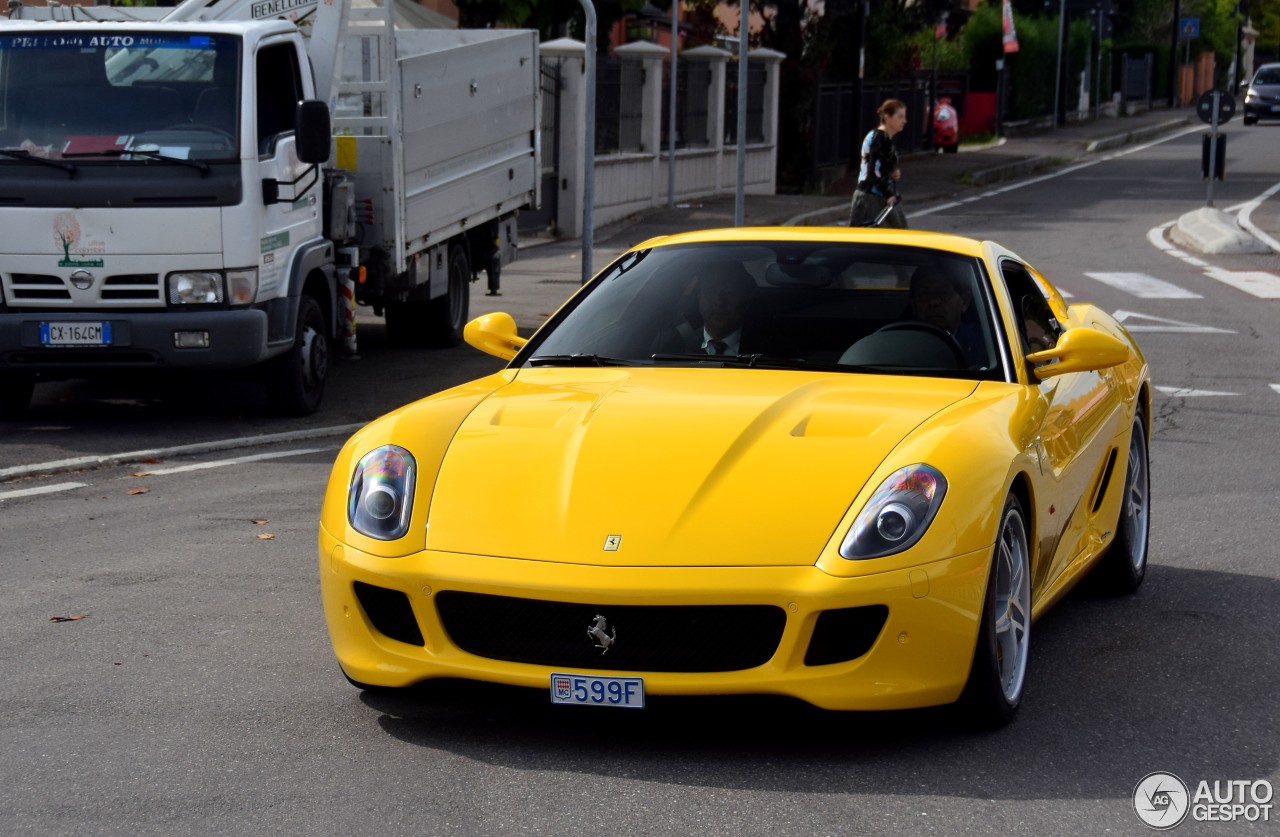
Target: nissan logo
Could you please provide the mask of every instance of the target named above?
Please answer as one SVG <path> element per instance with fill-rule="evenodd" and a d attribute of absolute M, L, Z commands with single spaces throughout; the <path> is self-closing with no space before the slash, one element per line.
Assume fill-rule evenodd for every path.
<path fill-rule="evenodd" d="M 71 283 L 78 289 L 85 290 L 91 287 L 94 281 L 94 275 L 88 271 L 81 269 L 73 272 L 70 276 Z"/>

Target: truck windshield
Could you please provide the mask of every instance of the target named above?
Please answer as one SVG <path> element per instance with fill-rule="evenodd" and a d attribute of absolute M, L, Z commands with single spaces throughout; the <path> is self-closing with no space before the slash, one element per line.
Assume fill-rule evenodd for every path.
<path fill-rule="evenodd" d="M 154 160 L 156 155 L 185 160 L 215 161 L 239 157 L 238 95 L 240 39 L 230 36 L 182 33 L 132 32 L 109 31 L 10 34 L 0 35 L 0 149 L 48 159 L 74 157 L 79 162 L 100 156 L 113 161 Z"/>

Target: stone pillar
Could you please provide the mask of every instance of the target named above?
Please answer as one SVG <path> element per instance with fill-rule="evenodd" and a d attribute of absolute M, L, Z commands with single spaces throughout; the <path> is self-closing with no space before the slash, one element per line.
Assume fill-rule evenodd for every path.
<path fill-rule="evenodd" d="M 540 44 L 541 61 L 558 63 L 562 87 L 560 94 L 561 119 L 559 158 L 557 215 L 555 224 L 561 235 L 570 238 L 580 238 L 583 234 L 583 196 L 585 173 L 585 140 L 584 129 L 586 100 L 584 79 L 586 50 L 583 42 L 567 38 L 563 38 Z M 541 149 L 544 155 L 551 153 L 550 149 Z"/>

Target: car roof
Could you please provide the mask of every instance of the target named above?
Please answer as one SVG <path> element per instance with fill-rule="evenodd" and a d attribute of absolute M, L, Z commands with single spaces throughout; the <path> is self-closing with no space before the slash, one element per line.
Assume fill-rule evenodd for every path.
<path fill-rule="evenodd" d="M 764 241 L 802 241 L 840 243 L 885 244 L 941 250 L 967 256 L 978 257 L 982 252 L 982 242 L 971 238 L 950 234 L 926 231 L 879 228 L 815 227 L 779 226 L 775 227 L 742 227 L 700 230 L 655 237 L 636 245 L 631 249 L 638 250 L 682 244 L 759 242 Z"/>

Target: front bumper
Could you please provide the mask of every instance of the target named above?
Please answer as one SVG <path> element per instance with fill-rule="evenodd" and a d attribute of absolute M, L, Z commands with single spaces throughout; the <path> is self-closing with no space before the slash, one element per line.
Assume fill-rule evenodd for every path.
<path fill-rule="evenodd" d="M 240 368 L 253 365 L 268 358 L 268 315 L 263 309 L 249 309 L 146 312 L 121 312 L 117 311 L 81 312 L 0 313 L 0 367 L 38 371 L 47 369 L 61 371 L 134 368 Z M 105 346 L 79 347 L 49 347 L 40 343 L 41 322 L 110 322 L 112 344 Z M 174 333 L 181 332 L 207 332 L 208 348 L 177 348 Z"/>
<path fill-rule="evenodd" d="M 341 667 L 355 682 L 399 688 L 432 678 L 460 678 L 549 690 L 551 672 L 641 676 L 648 695 L 774 694 L 795 697 L 827 710 L 901 709 L 951 703 L 959 697 L 971 667 L 991 551 L 983 550 L 912 568 L 852 578 L 835 578 L 814 567 L 710 568 L 591 567 L 426 551 L 394 560 L 372 556 L 339 541 L 320 528 L 319 564 L 323 605 L 332 644 Z M 686 670 L 631 668 L 617 652 L 608 666 L 592 668 L 581 661 L 594 658 L 589 616 L 567 635 L 564 657 L 530 662 L 476 654 L 473 636 L 462 637 L 456 620 L 447 631 L 442 611 L 458 612 L 457 599 L 478 602 L 486 597 L 521 600 L 520 616 L 493 628 L 501 634 L 535 634 L 545 627 L 535 615 L 575 605 L 608 617 L 618 634 L 616 651 L 629 642 L 681 642 L 680 658 L 713 659 L 717 648 L 736 653 L 735 644 L 753 642 L 729 614 L 750 605 L 777 614 L 780 630 L 767 651 L 745 668 Z M 845 660 L 840 653 L 814 654 L 814 645 L 840 644 L 831 629 L 867 630 L 866 623 L 831 620 L 822 613 L 881 613 L 868 637 L 850 639 L 859 656 Z M 691 630 L 681 630 L 680 609 L 701 614 Z M 627 620 L 646 609 L 656 612 L 648 622 Z"/>

